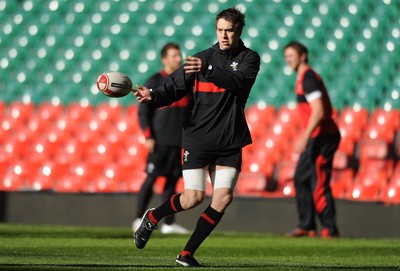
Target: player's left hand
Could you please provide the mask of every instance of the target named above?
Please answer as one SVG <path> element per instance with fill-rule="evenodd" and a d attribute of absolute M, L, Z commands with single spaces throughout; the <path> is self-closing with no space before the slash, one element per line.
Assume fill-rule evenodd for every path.
<path fill-rule="evenodd" d="M 303 135 L 297 143 L 295 147 L 294 152 L 298 153 L 299 154 L 305 151 L 308 141 L 308 137 L 307 137 Z"/>
<path fill-rule="evenodd" d="M 190 73 L 203 72 L 205 67 L 205 62 L 202 61 L 202 59 L 196 57 L 188 56 L 185 61 L 184 64 L 184 69 L 186 73 Z"/>

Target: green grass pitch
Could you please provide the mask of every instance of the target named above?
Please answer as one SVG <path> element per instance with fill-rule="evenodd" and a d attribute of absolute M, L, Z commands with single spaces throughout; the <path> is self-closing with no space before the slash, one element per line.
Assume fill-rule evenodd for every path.
<path fill-rule="evenodd" d="M 188 238 L 188 235 L 165 235 L 155 232 L 145 249 L 139 250 L 134 246 L 129 228 L 121 228 L 46 226 L 35 226 L 0 224 L 0 270 L 155 270 L 179 270 L 184 268 L 174 267 L 174 258 L 180 252 Z M 334 240 L 324 240 L 317 238 L 290 239 L 274 235 L 216 231 L 206 240 L 196 254 L 198 261 L 206 266 L 200 270 L 357 270 L 400 270 L 400 239 L 354 239 L 342 238 Z"/>

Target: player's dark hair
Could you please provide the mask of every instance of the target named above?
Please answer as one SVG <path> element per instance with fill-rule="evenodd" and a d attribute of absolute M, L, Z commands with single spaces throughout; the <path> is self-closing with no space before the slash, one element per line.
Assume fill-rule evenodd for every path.
<path fill-rule="evenodd" d="M 167 56 L 168 50 L 173 49 L 181 50 L 180 49 L 180 48 L 178 44 L 171 42 L 170 42 L 166 44 L 162 47 L 160 54 L 161 54 L 161 58 L 163 58 Z"/>
<path fill-rule="evenodd" d="M 222 18 L 228 21 L 232 22 L 234 29 L 235 32 L 239 34 L 239 37 L 242 33 L 242 31 L 245 25 L 245 16 L 239 9 L 235 8 L 229 8 L 220 12 L 216 17 L 216 21 L 217 21 Z"/>
<path fill-rule="evenodd" d="M 306 58 L 305 60 L 308 64 L 308 50 L 306 46 L 301 43 L 297 41 L 290 41 L 284 48 L 285 51 L 288 48 L 292 48 L 296 50 L 299 55 L 306 54 Z"/>

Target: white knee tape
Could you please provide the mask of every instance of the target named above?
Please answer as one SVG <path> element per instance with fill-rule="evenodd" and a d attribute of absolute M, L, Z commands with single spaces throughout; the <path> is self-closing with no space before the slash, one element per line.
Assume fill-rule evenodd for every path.
<path fill-rule="evenodd" d="M 211 172 L 211 179 L 213 183 L 213 189 L 215 190 L 219 188 L 227 188 L 234 189 L 235 186 L 238 179 L 239 173 L 238 169 L 232 168 L 223 168 Z"/>
<path fill-rule="evenodd" d="M 184 181 L 184 188 L 187 189 L 205 191 L 206 189 L 207 170 L 203 169 L 190 169 L 186 170 L 183 170 L 182 173 Z"/>

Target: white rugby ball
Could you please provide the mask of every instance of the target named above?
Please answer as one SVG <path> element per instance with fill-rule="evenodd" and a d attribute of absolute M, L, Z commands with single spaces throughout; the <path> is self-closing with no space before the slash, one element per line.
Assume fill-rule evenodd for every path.
<path fill-rule="evenodd" d="M 132 88 L 132 82 L 130 78 L 126 74 L 119 72 L 108 72 L 100 75 L 97 80 L 97 89 L 105 95 L 111 97 L 123 97 L 127 95 L 131 92 Z"/>

